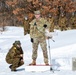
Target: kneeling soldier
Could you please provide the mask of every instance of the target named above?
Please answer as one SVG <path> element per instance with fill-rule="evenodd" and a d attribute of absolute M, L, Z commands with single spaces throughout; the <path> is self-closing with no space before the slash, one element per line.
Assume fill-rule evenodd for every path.
<path fill-rule="evenodd" d="M 20 41 L 15 41 L 13 44 L 12 48 L 10 49 L 6 56 L 6 61 L 8 64 L 12 64 L 8 67 L 12 70 L 10 71 L 17 71 L 16 68 L 17 68 L 24 64 L 23 57 L 23 50 L 22 50 Z"/>

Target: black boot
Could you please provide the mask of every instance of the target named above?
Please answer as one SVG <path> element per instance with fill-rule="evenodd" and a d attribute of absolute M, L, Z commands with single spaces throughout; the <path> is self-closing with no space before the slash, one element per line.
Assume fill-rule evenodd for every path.
<path fill-rule="evenodd" d="M 12 65 L 9 66 L 9 68 L 12 69 L 10 70 L 15 72 L 18 71 L 14 68 L 11 68 L 14 66 Z"/>
<path fill-rule="evenodd" d="M 18 70 L 14 69 L 16 70 L 10 70 L 16 72 Z"/>
<path fill-rule="evenodd" d="M 12 65 L 10 65 L 9 67 L 11 70 Z"/>

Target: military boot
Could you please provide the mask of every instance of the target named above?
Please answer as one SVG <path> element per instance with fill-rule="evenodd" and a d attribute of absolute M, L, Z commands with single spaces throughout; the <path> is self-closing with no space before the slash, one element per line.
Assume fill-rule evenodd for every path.
<path fill-rule="evenodd" d="M 49 63 L 47 62 L 45 62 L 45 65 L 49 65 Z"/>
<path fill-rule="evenodd" d="M 31 65 L 36 65 L 36 60 L 33 60 L 32 63 L 28 64 Z"/>
<path fill-rule="evenodd" d="M 16 71 L 17 66 L 13 65 L 11 66 L 10 67 L 11 71 L 12 71 L 16 72 L 17 70 Z"/>
<path fill-rule="evenodd" d="M 12 65 L 10 65 L 9 67 L 11 70 Z"/>
<path fill-rule="evenodd" d="M 14 70 L 10 70 L 16 72 L 17 70 L 15 68 Z"/>

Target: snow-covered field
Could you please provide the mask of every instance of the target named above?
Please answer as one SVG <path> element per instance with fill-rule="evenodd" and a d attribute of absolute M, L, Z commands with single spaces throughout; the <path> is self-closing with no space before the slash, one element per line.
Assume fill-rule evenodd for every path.
<path fill-rule="evenodd" d="M 26 72 L 25 66 L 29 64 L 32 60 L 31 58 L 32 52 L 32 43 L 30 42 L 30 38 L 29 34 L 28 34 L 24 36 L 24 35 L 23 31 L 24 32 L 22 27 L 14 27 L 10 26 L 12 27 L 7 26 L 6 29 L 6 31 L 2 32 L 0 32 L 0 75 L 65 75 L 63 74 L 68 75 L 76 75 L 76 72 L 74 71 L 72 71 L 72 58 L 75 57 L 76 57 L 76 30 L 61 31 L 55 30 L 57 31 L 51 34 L 53 34 L 53 38 L 55 41 L 54 43 L 50 38 L 49 43 L 50 41 L 50 46 L 51 50 L 50 48 L 51 60 L 51 64 L 52 64 L 54 69 L 57 69 L 61 71 L 55 71 L 54 73 L 49 70 L 44 72 L 38 72 L 34 73 L 30 72 Z M 10 65 L 6 63 L 5 58 L 8 51 L 11 47 L 15 40 L 20 40 L 22 45 L 21 45 L 23 49 L 24 53 L 24 58 L 25 64 L 23 66 L 19 67 L 17 72 L 11 72 L 8 66 Z M 43 59 L 42 51 L 40 45 L 38 49 L 38 54 L 37 63 L 40 64 L 44 64 Z M 45 40 L 47 41 L 48 55 L 50 56 L 49 54 L 48 41 L 49 40 Z M 50 61 L 49 62 L 50 64 Z"/>

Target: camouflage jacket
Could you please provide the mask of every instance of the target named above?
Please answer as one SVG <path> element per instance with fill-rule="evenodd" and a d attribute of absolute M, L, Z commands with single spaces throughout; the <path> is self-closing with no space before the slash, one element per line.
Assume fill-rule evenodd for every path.
<path fill-rule="evenodd" d="M 43 18 L 41 18 L 37 21 L 35 18 L 34 20 L 30 22 L 30 36 L 31 38 L 40 37 L 45 37 L 45 29 L 47 28 L 44 28 L 44 24 L 48 25 L 47 26 L 48 29 L 50 27 L 50 23 L 46 20 Z"/>
<path fill-rule="evenodd" d="M 25 20 L 23 21 L 24 29 L 24 35 L 25 35 L 30 32 L 30 29 L 29 20 Z"/>
<path fill-rule="evenodd" d="M 71 23 L 71 25 L 76 25 L 76 17 L 71 17 L 70 21 Z"/>
<path fill-rule="evenodd" d="M 9 51 L 6 56 L 6 60 L 8 60 L 16 58 L 23 58 L 19 55 L 24 53 L 23 52 L 23 51 L 21 47 L 19 48 L 18 48 L 14 46 L 9 50 Z"/>
<path fill-rule="evenodd" d="M 54 18 L 52 16 L 50 19 L 49 17 L 50 26 L 51 24 L 50 28 L 50 32 L 53 32 L 54 30 Z"/>
<path fill-rule="evenodd" d="M 59 20 L 59 26 L 66 26 L 66 17 L 60 17 Z"/>

